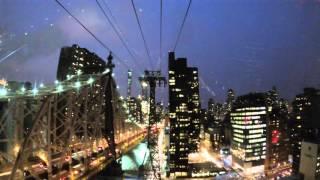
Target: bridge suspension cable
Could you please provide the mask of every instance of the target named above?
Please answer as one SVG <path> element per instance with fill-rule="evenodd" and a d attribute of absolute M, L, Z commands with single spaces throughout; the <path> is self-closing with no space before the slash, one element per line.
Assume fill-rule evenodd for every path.
<path fill-rule="evenodd" d="M 143 33 L 142 27 L 137 13 L 135 5 L 133 0 L 131 0 L 131 4 L 134 11 L 135 17 L 137 21 L 138 27 L 139 25 L 139 30 L 143 40 L 144 44 L 144 46 L 146 50 L 149 60 L 151 67 L 152 69 L 153 67 L 153 66 L 151 58 L 150 51 L 147 44 L 145 37 Z"/>
<path fill-rule="evenodd" d="M 192 2 L 192 0 L 189 0 L 188 6 L 186 12 L 184 16 L 183 21 L 180 27 L 178 35 L 176 40 L 175 43 L 173 50 L 174 51 L 175 51 L 180 39 L 180 37 L 182 33 L 184 26 L 185 23 L 188 16 L 189 12 Z"/>
<path fill-rule="evenodd" d="M 127 40 L 123 37 L 122 37 L 118 26 L 115 25 L 111 20 L 104 9 L 99 1 L 100 0 L 96 0 L 96 3 L 106 19 L 111 26 L 112 28 L 115 32 L 118 37 L 121 41 L 123 45 L 126 49 L 128 52 L 130 56 L 138 65 L 139 66 L 137 67 L 142 67 L 138 60 L 135 57 L 131 51 L 128 46 Z M 143 71 L 139 68 L 138 68 L 141 72 Z M 105 5 L 107 4 L 103 1 Z"/>
<path fill-rule="evenodd" d="M 106 50 L 111 52 L 111 49 L 103 42 L 93 33 L 76 17 L 58 0 L 55 0 L 56 3 L 63 9 L 80 25 L 97 41 L 100 45 L 106 49 Z M 130 67 L 121 59 L 113 52 L 113 56 L 117 59 L 118 59 L 120 63 L 122 63 L 125 67 L 129 69 Z"/>

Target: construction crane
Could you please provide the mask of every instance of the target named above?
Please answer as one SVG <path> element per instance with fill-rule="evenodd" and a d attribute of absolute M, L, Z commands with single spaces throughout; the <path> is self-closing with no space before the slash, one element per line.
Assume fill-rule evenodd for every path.
<path fill-rule="evenodd" d="M 156 125 L 157 121 L 156 116 L 156 107 L 155 98 L 156 88 L 157 86 L 161 87 L 161 85 L 166 86 L 167 82 L 165 77 L 161 75 L 161 71 L 151 71 L 145 70 L 144 75 L 145 76 L 139 77 L 139 81 L 142 83 L 147 83 L 149 86 L 150 91 L 149 100 L 149 118 L 147 132 L 147 146 L 149 150 L 149 154 L 151 166 L 153 173 L 153 179 L 160 179 L 160 167 L 158 155 L 157 144 L 157 129 Z M 141 169 L 145 168 L 142 165 Z"/>

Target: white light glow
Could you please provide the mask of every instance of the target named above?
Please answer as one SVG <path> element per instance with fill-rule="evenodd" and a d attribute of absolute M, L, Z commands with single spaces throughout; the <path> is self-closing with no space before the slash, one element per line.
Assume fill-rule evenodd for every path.
<path fill-rule="evenodd" d="M 90 77 L 87 82 L 88 84 L 92 84 L 94 81 L 95 80 L 91 77 Z"/>
<path fill-rule="evenodd" d="M 76 83 L 75 81 L 75 86 L 76 88 L 80 88 L 81 86 L 81 82 L 77 81 Z"/>
<path fill-rule="evenodd" d="M 39 91 L 36 87 L 32 89 L 33 96 L 34 95 L 38 94 Z"/>
<path fill-rule="evenodd" d="M 63 86 L 62 85 L 58 85 L 57 87 L 57 91 L 60 92 L 64 91 L 63 90 Z"/>
<path fill-rule="evenodd" d="M 8 92 L 6 88 L 0 88 L 0 96 L 6 96 Z"/>

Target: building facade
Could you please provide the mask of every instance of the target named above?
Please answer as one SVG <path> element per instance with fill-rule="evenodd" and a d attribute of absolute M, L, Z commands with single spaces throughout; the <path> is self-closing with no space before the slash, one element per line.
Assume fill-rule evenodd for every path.
<path fill-rule="evenodd" d="M 261 93 L 255 93 L 242 96 L 239 96 L 234 104 L 234 107 L 230 115 L 231 115 L 232 134 L 231 149 L 232 157 L 234 162 L 241 166 L 246 175 L 252 172 L 260 172 L 264 170 L 264 162 L 266 158 L 267 138 L 267 111 L 265 98 L 265 94 Z"/>
<path fill-rule="evenodd" d="M 235 100 L 235 93 L 233 89 L 228 89 L 227 94 L 226 107 L 226 109 L 229 113 L 232 109 L 232 106 Z"/>
<path fill-rule="evenodd" d="M 200 129 L 200 112 L 199 89 L 198 72 L 197 68 L 187 67 L 187 58 L 181 58 L 175 59 L 175 55 L 172 51 L 169 55 L 169 107 L 170 129 L 170 149 L 169 147 L 170 155 L 169 160 L 170 176 L 179 177 L 184 177 L 188 176 L 188 156 L 190 152 L 195 152 L 197 149 L 199 141 Z"/>
<path fill-rule="evenodd" d="M 320 131 L 320 123 L 319 119 L 320 115 L 320 90 L 312 88 L 305 88 L 303 93 L 296 96 L 292 104 L 292 109 L 290 121 L 290 142 L 291 146 L 290 146 L 292 158 L 292 163 L 293 173 L 296 174 L 299 172 L 301 148 L 302 141 L 318 141 L 320 138 L 319 129 Z"/>
<path fill-rule="evenodd" d="M 209 99 L 208 104 L 208 116 L 207 129 L 207 133 L 210 134 L 210 139 L 212 146 L 213 150 L 218 151 L 219 151 L 222 146 L 223 146 L 224 138 L 224 125 L 225 111 L 226 113 L 225 109 L 222 104 L 218 103 L 215 103 L 213 99 Z"/>
<path fill-rule="evenodd" d="M 277 90 L 274 87 L 272 90 L 267 92 L 267 112 L 268 116 L 267 127 L 267 151 L 265 163 L 265 172 L 268 177 L 272 177 L 280 175 L 277 170 L 283 168 L 288 167 L 289 152 L 289 148 L 288 123 L 289 116 L 288 109 L 288 104 L 284 99 L 279 98 Z"/>
<path fill-rule="evenodd" d="M 299 169 L 299 173 L 301 173 L 303 178 L 306 180 L 315 180 L 320 179 L 320 143 L 318 142 L 312 142 L 302 141 L 301 148 L 301 155 Z"/>
<path fill-rule="evenodd" d="M 128 118 L 129 122 L 133 122 L 142 123 L 143 121 L 142 109 L 141 105 L 141 101 L 138 99 L 134 97 L 127 97 L 126 101 L 128 110 Z"/>
<path fill-rule="evenodd" d="M 106 67 L 106 62 L 94 53 L 91 52 L 85 48 L 82 48 L 77 45 L 73 45 L 70 47 L 64 47 L 61 49 L 58 67 L 57 74 L 57 79 L 60 81 L 66 80 L 69 76 L 74 75 L 75 75 L 80 71 L 85 74 L 92 74 L 101 72 L 105 71 Z"/>
<path fill-rule="evenodd" d="M 223 123 L 222 125 L 224 130 L 224 135 L 223 144 L 226 146 L 230 146 L 232 139 L 232 131 L 230 115 L 235 99 L 235 94 L 234 90 L 230 89 L 228 89 L 227 94 L 226 101 L 224 104 L 224 109 L 225 113 Z"/>
<path fill-rule="evenodd" d="M 264 174 L 268 176 L 277 177 L 278 175 L 277 169 L 281 169 L 280 167 L 286 166 L 288 162 L 288 142 L 289 142 L 286 130 L 286 125 L 288 117 L 287 105 L 284 100 L 279 99 L 276 91 L 273 90 L 266 93 L 253 93 L 238 97 L 234 105 L 231 115 L 232 133 L 231 150 L 234 162 L 241 166 L 245 173 L 249 174 L 254 172 Z"/>

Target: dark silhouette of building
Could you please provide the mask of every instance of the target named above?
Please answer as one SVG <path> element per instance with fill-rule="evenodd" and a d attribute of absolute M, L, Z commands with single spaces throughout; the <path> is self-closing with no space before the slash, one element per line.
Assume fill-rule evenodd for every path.
<path fill-rule="evenodd" d="M 205 137 L 205 134 L 208 130 L 208 110 L 206 109 L 201 109 L 200 112 L 200 125 L 201 123 L 200 130 L 200 137 Z"/>
<path fill-rule="evenodd" d="M 212 120 L 213 122 L 215 110 L 215 102 L 213 98 L 210 98 L 208 101 L 208 105 L 207 109 L 208 113 L 208 118 Z"/>
<path fill-rule="evenodd" d="M 290 139 L 292 159 L 292 163 L 293 173 L 297 174 L 299 171 L 301 149 L 301 145 L 302 141 L 319 141 L 320 137 L 320 120 L 319 122 L 320 114 L 320 90 L 312 88 L 305 88 L 303 93 L 296 96 L 292 104 L 292 111 L 290 121 Z"/>
<path fill-rule="evenodd" d="M 227 96 L 225 104 L 224 113 L 225 113 L 224 120 L 222 125 L 224 130 L 224 136 L 223 143 L 225 146 L 229 146 L 230 145 L 232 140 L 231 125 L 230 115 L 233 105 L 233 104 L 235 101 L 235 93 L 233 89 L 228 89 L 227 94 Z"/>
<path fill-rule="evenodd" d="M 229 89 L 227 93 L 226 108 L 226 109 L 229 113 L 232 109 L 232 106 L 235 100 L 235 93 L 233 89 Z"/>
<path fill-rule="evenodd" d="M 199 92 L 198 69 L 193 67 L 188 67 L 186 58 L 175 58 L 174 52 L 170 52 L 169 55 L 169 103 L 170 132 L 170 158 L 169 163 L 171 176 L 180 177 L 184 177 L 188 175 L 188 153 L 196 151 L 199 144 L 200 128 L 200 109 Z"/>
<path fill-rule="evenodd" d="M 213 99 L 211 97 L 208 102 L 208 111 L 207 115 L 208 117 L 206 127 L 207 125 L 207 132 L 210 136 L 210 140 L 212 144 L 212 146 L 215 151 L 219 151 L 224 141 L 224 128 L 223 123 L 225 115 L 225 110 L 222 104 L 218 103 L 215 103 Z"/>
<path fill-rule="evenodd" d="M 105 71 L 106 67 L 106 62 L 94 53 L 91 52 L 85 48 L 82 48 L 77 45 L 73 45 L 70 47 L 64 47 L 61 49 L 58 67 L 57 74 L 57 79 L 60 81 L 67 80 L 68 76 L 75 75 L 80 71 L 84 74 L 93 74 Z"/>
<path fill-rule="evenodd" d="M 277 91 L 274 86 L 273 89 L 267 92 L 267 113 L 268 117 L 267 126 L 267 151 L 265 163 L 265 169 L 266 175 L 272 177 L 276 171 L 274 170 L 280 169 L 281 165 L 283 167 L 287 165 L 288 161 L 289 153 L 289 147 L 288 124 L 289 115 L 288 110 L 288 104 L 285 100 L 280 98 Z"/>

